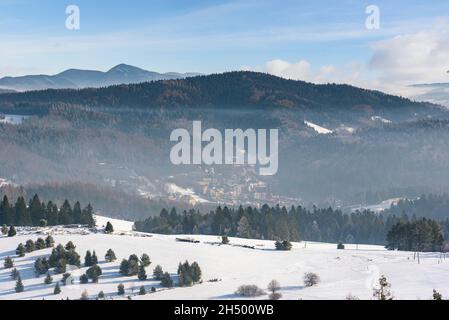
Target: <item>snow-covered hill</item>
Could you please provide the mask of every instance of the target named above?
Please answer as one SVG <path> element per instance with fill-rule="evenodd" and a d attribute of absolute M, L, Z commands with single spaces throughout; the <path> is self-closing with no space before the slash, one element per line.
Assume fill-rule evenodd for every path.
<path fill-rule="evenodd" d="M 357 251 L 355 245 L 347 245 L 345 250 L 337 250 L 336 244 L 312 243 L 294 243 L 291 251 L 275 251 L 273 241 L 268 241 L 230 238 L 230 245 L 218 245 L 220 238 L 213 236 L 189 236 L 201 242 L 197 243 L 178 242 L 175 238 L 183 236 L 150 235 L 126 230 L 110 235 L 82 228 L 69 228 L 56 227 L 20 230 L 18 235 L 12 238 L 0 237 L 0 299 L 78 299 L 85 289 L 92 299 L 102 290 L 108 299 L 121 299 L 116 295 L 118 283 L 124 283 L 126 291 L 126 296 L 131 295 L 133 299 L 240 299 L 234 293 L 241 284 L 255 284 L 264 289 L 273 278 L 280 282 L 283 299 L 344 299 L 349 293 L 363 299 L 371 299 L 373 285 L 380 275 L 385 275 L 391 283 L 394 296 L 399 299 L 430 299 L 434 288 L 445 296 L 449 296 L 449 287 L 446 282 L 449 271 L 449 260 L 441 260 L 438 253 L 421 254 L 421 265 L 413 259 L 413 252 L 390 252 L 378 246 L 360 245 Z M 103 271 L 98 284 L 79 284 L 78 277 L 87 270 L 83 268 L 72 272 L 76 280 L 74 285 L 61 287 L 62 291 L 61 295 L 53 295 L 54 284 L 45 285 L 43 276 L 36 278 L 33 272 L 33 266 L 36 258 L 50 254 L 51 248 L 33 252 L 22 258 L 15 257 L 15 250 L 19 243 L 24 243 L 28 240 L 52 234 L 57 244 L 72 241 L 83 261 L 86 250 L 95 250 L 99 258 L 99 263 Z M 147 274 L 151 275 L 154 267 L 159 264 L 176 279 L 177 264 L 186 260 L 198 262 L 203 272 L 203 283 L 187 288 L 163 289 L 155 280 L 140 281 L 135 277 L 124 277 L 119 275 L 119 264 L 122 258 L 126 258 L 133 253 L 140 255 L 146 253 L 150 256 L 152 263 L 147 269 Z M 15 281 L 10 278 L 11 270 L 3 269 L 3 261 L 6 256 L 12 256 L 22 277 L 25 288 L 24 293 L 14 293 Z M 322 280 L 316 287 L 304 288 L 303 275 L 307 272 L 316 272 Z M 104 254 L 110 247 L 114 250 L 118 258 L 117 262 L 109 263 L 104 262 Z M 156 288 L 157 292 L 141 296 L 137 295 L 140 285 L 145 285 L 148 292 L 152 286 Z M 62 275 L 53 275 L 54 281 L 59 281 Z M 254 250 L 237 245 L 255 246 Z M 261 296 L 262 300 L 269 296 Z"/>

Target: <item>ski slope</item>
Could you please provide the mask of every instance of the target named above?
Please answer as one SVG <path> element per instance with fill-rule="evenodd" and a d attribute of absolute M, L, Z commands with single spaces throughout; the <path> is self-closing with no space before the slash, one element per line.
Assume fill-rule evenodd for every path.
<path fill-rule="evenodd" d="M 255 284 L 264 289 L 273 278 L 280 282 L 282 299 L 345 299 L 349 293 L 362 299 L 371 299 L 373 286 L 380 275 L 385 275 L 392 286 L 392 291 L 396 299 L 431 299 L 433 289 L 438 290 L 445 297 L 449 297 L 449 288 L 447 281 L 449 270 L 449 260 L 441 260 L 438 253 L 421 254 L 421 265 L 413 259 L 413 252 L 390 252 L 379 246 L 360 245 L 357 251 L 355 245 L 347 245 L 345 250 L 337 250 L 335 244 L 315 243 L 294 243 L 292 251 L 284 252 L 274 250 L 274 242 L 270 241 L 230 238 L 230 245 L 218 245 L 220 238 L 215 236 L 183 236 L 200 240 L 200 244 L 175 241 L 178 236 L 152 235 L 130 231 L 124 232 L 118 231 L 113 235 L 103 234 L 100 230 L 93 232 L 83 228 L 68 229 L 60 227 L 20 230 L 18 235 L 12 238 L 0 237 L 0 299 L 79 299 L 85 289 L 92 299 L 102 290 L 109 299 L 127 299 L 116 295 L 118 283 L 124 283 L 127 296 L 137 299 L 240 299 L 234 293 L 241 284 Z M 23 243 L 27 240 L 53 234 L 56 244 L 71 241 L 75 244 L 83 262 L 86 250 L 96 250 L 103 273 L 98 284 L 79 284 L 78 278 L 87 268 L 73 271 L 76 284 L 69 286 L 61 286 L 62 294 L 53 295 L 54 284 L 44 285 L 44 275 L 37 279 L 33 272 L 33 264 L 37 257 L 50 255 L 51 249 L 32 252 L 21 258 L 15 257 L 15 249 L 19 243 Z M 158 264 L 171 274 L 176 282 L 176 274 L 178 263 L 187 260 L 191 262 L 198 261 L 203 273 L 203 283 L 187 288 L 162 289 L 158 282 L 151 279 L 152 270 Z M 123 277 L 118 274 L 120 260 L 134 253 L 140 255 L 145 252 L 150 256 L 152 263 L 146 270 L 150 278 L 146 281 L 140 281 L 135 277 Z M 15 282 L 10 277 L 10 270 L 3 269 L 3 261 L 6 256 L 13 257 L 17 268 L 21 274 L 25 289 L 23 293 L 14 293 Z M 316 287 L 305 288 L 303 282 L 304 272 L 316 272 L 322 280 Z M 110 247 L 114 250 L 118 258 L 117 262 L 109 263 L 104 262 L 104 254 Z M 158 291 L 144 296 L 136 295 L 141 285 L 145 286 L 148 292 L 153 285 Z M 235 245 L 244 245 L 255 246 L 253 250 Z M 55 282 L 60 280 L 62 275 L 52 275 Z M 268 299 L 267 294 L 256 299 Z M 219 280 L 214 282 L 207 282 L 213 279 Z"/>

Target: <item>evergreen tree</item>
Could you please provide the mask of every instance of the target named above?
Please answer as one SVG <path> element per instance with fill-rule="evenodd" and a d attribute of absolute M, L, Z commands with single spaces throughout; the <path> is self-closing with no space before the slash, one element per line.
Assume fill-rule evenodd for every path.
<path fill-rule="evenodd" d="M 197 283 L 201 281 L 202 272 L 197 262 L 193 262 L 191 266 L 191 271 L 192 279 L 194 283 Z"/>
<path fill-rule="evenodd" d="M 169 273 L 167 271 L 162 277 L 161 282 L 161 286 L 169 288 L 173 287 L 173 281 Z"/>
<path fill-rule="evenodd" d="M 33 240 L 27 240 L 25 245 L 25 249 L 27 253 L 31 253 L 31 252 L 35 251 L 35 244 Z"/>
<path fill-rule="evenodd" d="M 45 240 L 46 246 L 48 248 L 49 248 L 53 247 L 55 242 L 54 241 L 53 237 L 49 235 L 48 235 Z"/>
<path fill-rule="evenodd" d="M 76 202 L 73 208 L 73 223 L 78 224 L 83 224 L 82 221 L 83 223 L 82 215 L 81 206 L 79 202 Z"/>
<path fill-rule="evenodd" d="M 49 222 L 45 219 L 41 219 L 39 222 L 39 226 L 43 228 L 47 227 L 48 223 Z"/>
<path fill-rule="evenodd" d="M 84 263 L 85 267 L 89 267 L 93 265 L 92 260 L 92 255 L 89 249 L 86 253 L 84 260 Z"/>
<path fill-rule="evenodd" d="M 73 223 L 72 209 L 71 208 L 70 204 L 67 199 L 66 199 L 60 209 L 58 219 L 60 224 L 65 225 L 69 225 Z"/>
<path fill-rule="evenodd" d="M 34 264 L 34 267 L 35 273 L 37 276 L 45 274 L 48 272 L 50 266 L 46 258 L 42 258 L 40 257 L 38 258 L 37 258 Z"/>
<path fill-rule="evenodd" d="M 7 235 L 8 233 L 8 228 L 6 224 L 4 224 L 1 228 L 1 234 L 3 235 Z"/>
<path fill-rule="evenodd" d="M 151 263 L 150 259 L 148 255 L 144 253 L 141 257 L 141 263 L 142 263 L 144 267 L 146 267 L 150 266 Z"/>
<path fill-rule="evenodd" d="M 84 274 L 80 276 L 80 283 L 83 284 L 87 284 L 89 282 L 89 278 L 87 274 Z"/>
<path fill-rule="evenodd" d="M 8 256 L 7 256 L 4 261 L 4 268 L 6 269 L 10 269 L 14 267 L 14 262 L 12 258 Z"/>
<path fill-rule="evenodd" d="M 15 217 L 16 219 L 15 224 L 19 226 L 31 226 L 33 225 L 30 214 L 25 201 L 23 197 L 19 197 L 15 205 Z"/>
<path fill-rule="evenodd" d="M 124 259 L 123 259 L 120 265 L 119 272 L 122 275 L 127 276 L 129 272 L 129 264 L 128 260 Z"/>
<path fill-rule="evenodd" d="M 45 214 L 45 210 L 43 210 L 41 202 L 37 194 L 32 198 L 34 199 L 30 200 L 28 208 L 29 214 L 31 218 L 32 225 L 35 226 L 39 225 L 40 220 L 44 219 L 46 218 Z"/>
<path fill-rule="evenodd" d="M 16 234 L 16 230 L 14 226 L 10 226 L 8 233 L 8 237 L 14 237 Z"/>
<path fill-rule="evenodd" d="M 225 245 L 229 244 L 230 241 L 229 240 L 228 236 L 222 236 L 222 244 Z"/>
<path fill-rule="evenodd" d="M 105 228 L 105 233 L 109 233 L 109 234 L 114 232 L 114 229 L 112 224 L 108 221 Z"/>
<path fill-rule="evenodd" d="M 95 251 L 94 249 L 92 256 L 92 265 L 97 265 L 98 263 L 98 259 Z"/>
<path fill-rule="evenodd" d="M 16 293 L 20 293 L 24 291 L 24 286 L 22 282 L 20 274 L 17 277 L 16 285 L 15 287 L 15 291 Z"/>
<path fill-rule="evenodd" d="M 11 274 L 10 275 L 13 280 L 17 280 L 17 279 L 19 275 L 19 273 L 17 269 L 15 267 L 11 272 Z"/>
<path fill-rule="evenodd" d="M 144 286 L 141 286 L 139 290 L 139 295 L 146 295 L 146 291 Z"/>
<path fill-rule="evenodd" d="M 70 241 L 66 244 L 65 249 L 68 251 L 77 249 L 76 248 L 76 246 L 72 243 L 74 242 Z"/>
<path fill-rule="evenodd" d="M 19 257 L 24 257 L 26 252 L 26 250 L 23 244 L 21 242 L 16 249 L 16 255 Z"/>
<path fill-rule="evenodd" d="M 153 273 L 153 275 L 154 279 L 159 281 L 163 279 L 162 278 L 164 274 L 162 267 L 159 265 L 157 265 L 154 270 Z"/>
<path fill-rule="evenodd" d="M 140 264 L 138 274 L 138 279 L 142 281 L 146 280 L 147 278 L 147 276 L 144 265 L 142 264 Z"/>
<path fill-rule="evenodd" d="M 58 281 L 55 286 L 53 294 L 55 295 L 59 295 L 61 293 L 61 289 Z"/>
<path fill-rule="evenodd" d="M 58 208 L 53 202 L 49 201 L 47 205 L 45 210 L 46 212 L 46 214 L 48 225 L 53 226 L 58 225 L 59 223 L 59 212 Z"/>
<path fill-rule="evenodd" d="M 105 256 L 105 260 L 108 262 L 112 262 L 116 260 L 117 259 L 115 253 L 112 249 L 108 249 L 108 250 Z"/>
<path fill-rule="evenodd" d="M 3 198 L 2 202 L 0 204 L 0 218 L 1 224 L 10 225 L 14 225 L 15 223 L 15 214 L 13 209 L 10 204 L 7 196 L 5 195 Z"/>
<path fill-rule="evenodd" d="M 95 227 L 95 220 L 93 216 L 94 212 L 92 207 L 90 203 L 88 206 L 83 209 L 82 213 L 81 224 L 86 225 L 91 228 Z"/>
<path fill-rule="evenodd" d="M 52 283 L 53 282 L 53 278 L 51 276 L 49 272 L 47 272 L 46 279 L 45 277 L 44 283 L 48 285 Z"/>
<path fill-rule="evenodd" d="M 38 250 L 42 250 L 46 248 L 47 247 L 46 244 L 45 240 L 41 239 L 43 238 L 38 238 L 35 243 L 35 249 Z"/>
<path fill-rule="evenodd" d="M 64 273 L 62 277 L 61 281 L 63 285 L 71 284 L 73 283 L 73 279 L 71 278 L 71 274 L 69 273 Z"/>
<path fill-rule="evenodd" d="M 62 274 L 66 272 L 67 263 L 65 259 L 59 259 L 56 264 L 55 271 L 56 274 Z"/>
<path fill-rule="evenodd" d="M 87 274 L 88 278 L 92 280 L 92 282 L 97 283 L 99 278 L 102 274 L 101 266 L 95 265 L 91 267 L 86 271 L 86 276 Z"/>
<path fill-rule="evenodd" d="M 117 288 L 118 292 L 117 290 L 118 295 L 124 295 L 125 293 L 125 288 L 123 284 L 119 284 Z"/>
<path fill-rule="evenodd" d="M 101 300 L 105 299 L 105 295 L 103 291 L 101 291 L 97 294 L 99 295 L 97 296 L 99 300 Z"/>

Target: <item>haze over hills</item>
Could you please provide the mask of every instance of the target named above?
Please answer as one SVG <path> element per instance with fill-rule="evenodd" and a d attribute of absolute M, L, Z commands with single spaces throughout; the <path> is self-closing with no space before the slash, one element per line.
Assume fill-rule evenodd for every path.
<path fill-rule="evenodd" d="M 416 102 L 403 98 L 345 85 L 328 84 L 322 85 L 284 79 L 262 73 L 246 72 L 233 72 L 221 74 L 137 84 L 119 85 L 102 88 L 50 90 L 0 94 L 0 114 L 28 116 L 21 124 L 0 124 L 0 142 L 5 152 L 0 153 L 0 177 L 43 195 L 62 183 L 64 193 L 57 198 L 67 197 L 92 203 L 97 208 L 110 210 L 110 201 L 98 199 L 120 199 L 121 204 L 128 201 L 123 193 L 130 193 L 129 200 L 135 202 L 135 196 L 194 204 L 216 203 L 239 204 L 281 203 L 288 205 L 311 201 L 329 204 L 357 204 L 366 202 L 365 193 L 382 194 L 377 199 L 381 201 L 391 198 L 441 190 L 449 187 L 449 111 L 437 105 Z M 191 130 L 193 120 L 201 120 L 204 128 L 224 129 L 229 128 L 279 128 L 279 173 L 272 177 L 260 177 L 252 166 L 173 166 L 168 155 L 173 144 L 169 139 L 172 129 L 183 128 Z M 133 218 L 149 214 L 143 204 L 130 213 Z M 89 187 L 92 200 L 79 194 L 85 189 L 84 183 L 98 188 Z M 92 80 L 87 76 L 84 83 Z"/>
<path fill-rule="evenodd" d="M 104 87 L 112 85 L 136 83 L 161 80 L 178 79 L 198 75 L 197 73 L 160 73 L 149 71 L 125 64 L 119 64 L 106 72 L 91 70 L 70 69 L 55 75 L 31 75 L 16 77 L 4 77 L 0 79 L 0 89 L 5 89 L 19 91 L 41 90 L 48 89 L 61 89 L 65 88 L 76 89 L 91 87 Z"/>
<path fill-rule="evenodd" d="M 449 108 L 449 83 L 431 83 L 427 84 L 418 84 L 411 86 L 418 89 L 423 91 L 422 93 L 417 95 L 415 98 L 419 100 L 428 101 L 435 103 L 437 103 Z"/>

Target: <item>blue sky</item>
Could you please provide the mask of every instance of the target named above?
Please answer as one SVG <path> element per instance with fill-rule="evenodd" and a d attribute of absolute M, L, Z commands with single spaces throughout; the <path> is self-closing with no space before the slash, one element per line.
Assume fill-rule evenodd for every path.
<path fill-rule="evenodd" d="M 119 63 L 127 63 L 155 71 L 192 71 L 206 73 L 245 69 L 271 72 L 312 81 L 352 82 L 370 87 L 382 82 L 382 77 L 392 55 L 391 48 L 396 46 L 395 37 L 407 35 L 416 37 L 421 32 L 428 32 L 439 37 L 446 37 L 446 20 L 449 15 L 449 1 L 442 0 L 426 1 L 380 1 L 346 0 L 332 1 L 248 0 L 244 1 L 132 0 L 127 1 L 85 0 L 0 0 L 0 76 L 36 73 L 57 73 L 69 67 L 106 70 Z M 81 29 L 74 31 L 65 29 L 66 7 L 72 4 L 79 6 L 81 13 Z M 365 29 L 366 6 L 374 4 L 380 8 L 381 27 L 378 31 Z M 396 81 L 404 75 L 389 75 Z M 424 77 L 415 81 L 433 81 Z M 406 43 L 410 44 L 417 39 L 412 38 Z"/>

